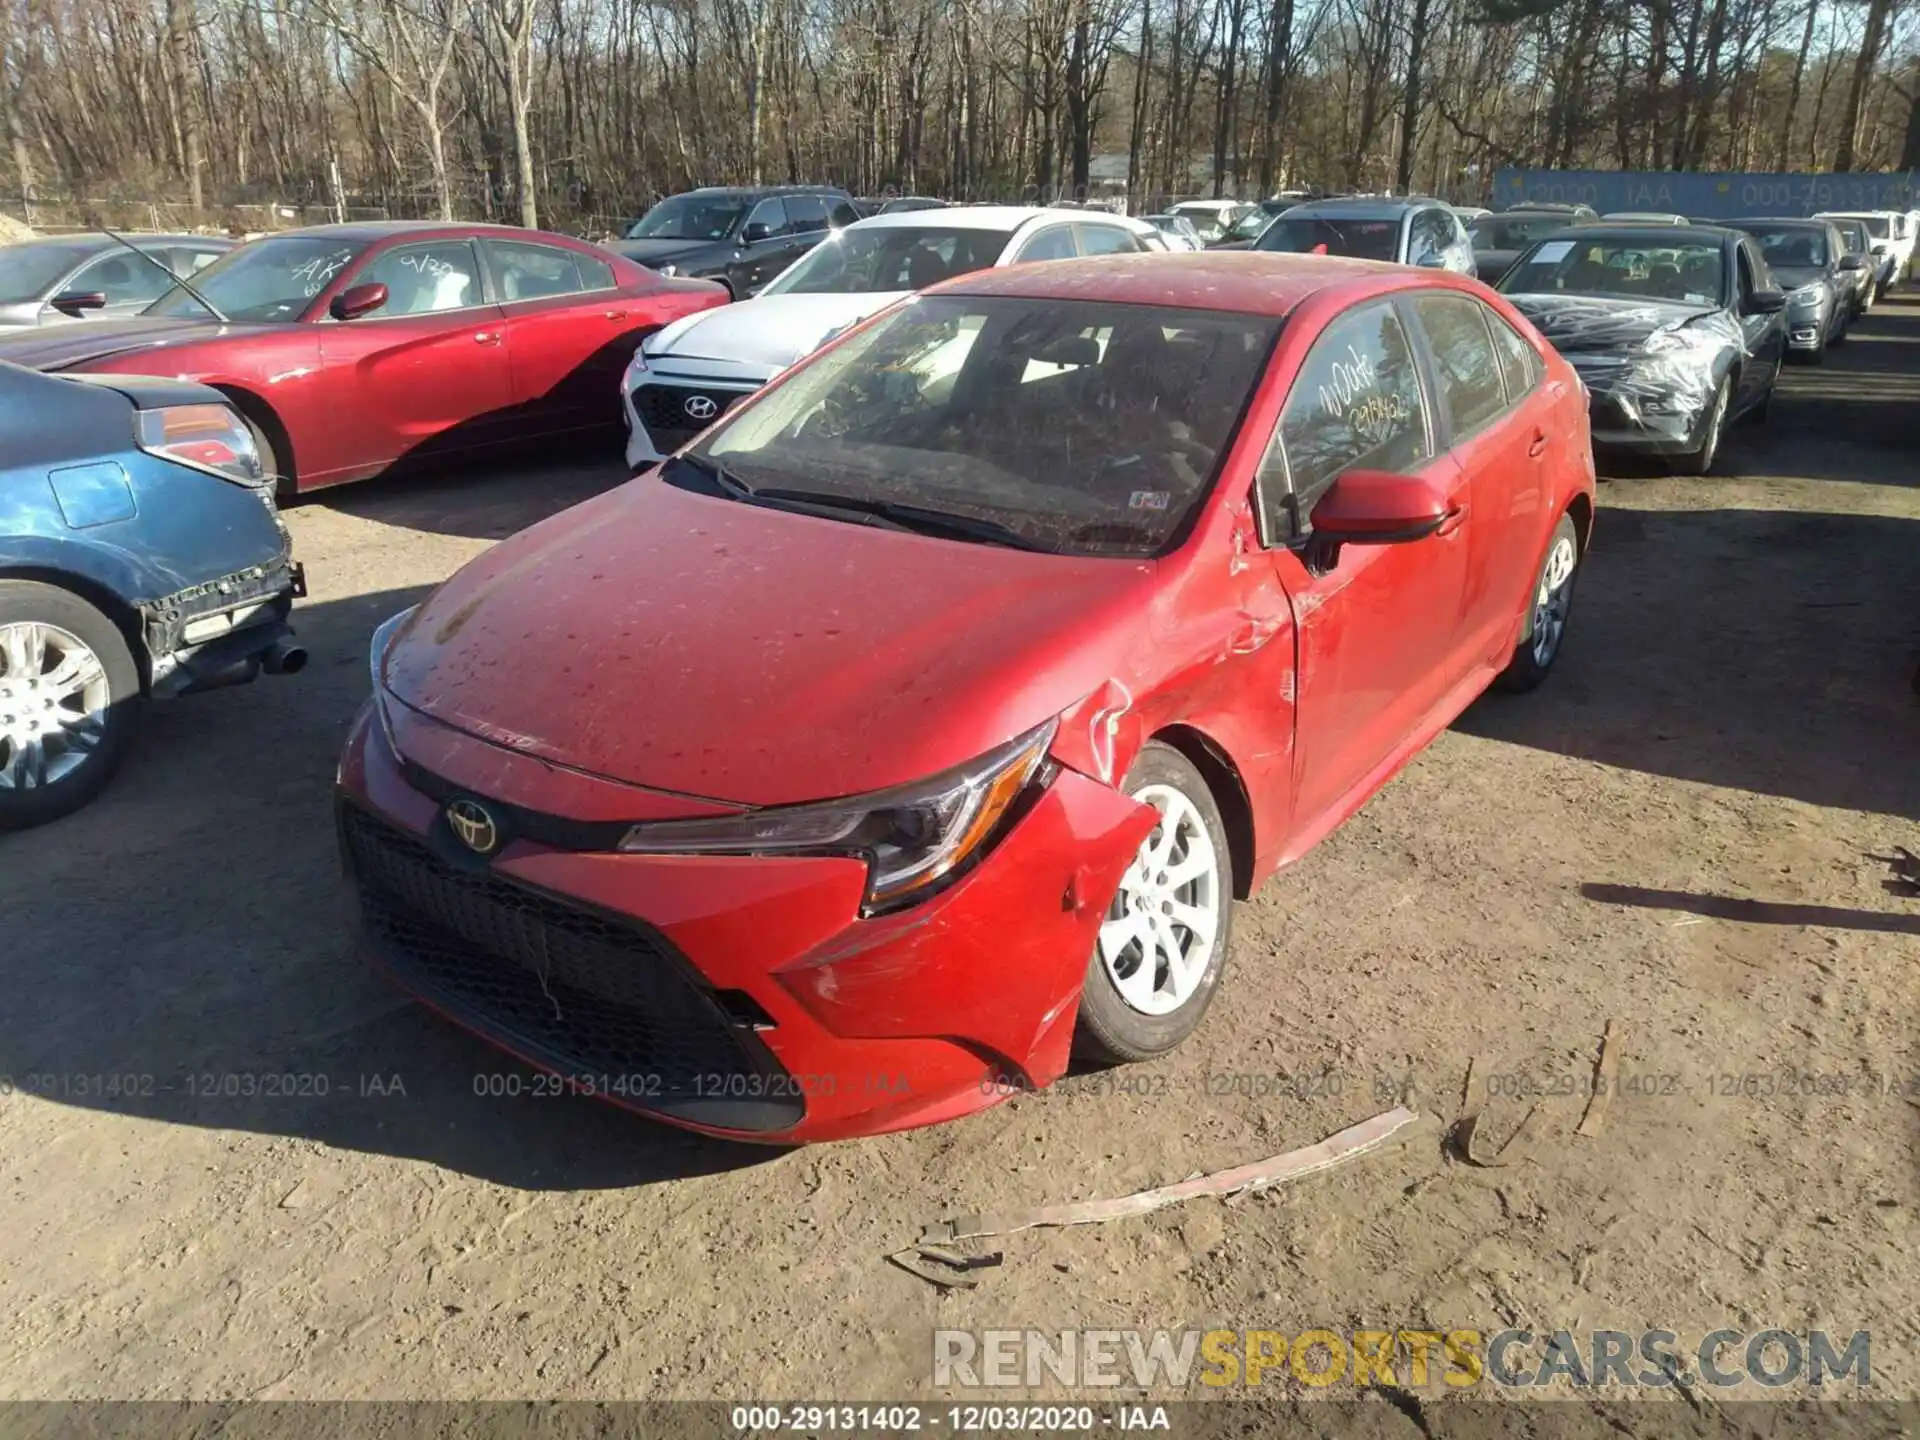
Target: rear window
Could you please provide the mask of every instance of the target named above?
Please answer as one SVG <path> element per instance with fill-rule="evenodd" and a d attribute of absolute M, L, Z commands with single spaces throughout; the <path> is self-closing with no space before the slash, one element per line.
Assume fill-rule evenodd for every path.
<path fill-rule="evenodd" d="M 707 433 L 689 454 L 721 465 L 744 486 L 822 493 L 865 503 L 882 502 L 993 522 L 1031 546 L 1070 554 L 1155 554 L 1177 536 L 1214 481 L 1279 331 L 1278 319 L 1234 313 L 1081 301 L 943 295 L 909 301 L 832 349 Z"/>
<path fill-rule="evenodd" d="M 1469 227 L 1471 239 L 1477 248 L 1499 250 L 1521 250 L 1538 240 L 1572 226 L 1571 217 L 1558 215 L 1529 215 L 1525 216 L 1488 216 L 1475 219 Z"/>
<path fill-rule="evenodd" d="M 1398 258 L 1399 219 L 1343 219 L 1320 217 L 1307 218 L 1283 215 L 1261 234 L 1253 248 L 1263 251 L 1299 253 L 1317 253 L 1390 262 Z"/>

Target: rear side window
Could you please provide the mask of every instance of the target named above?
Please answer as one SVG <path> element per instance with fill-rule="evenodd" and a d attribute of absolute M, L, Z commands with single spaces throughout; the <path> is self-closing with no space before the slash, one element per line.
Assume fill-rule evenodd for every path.
<path fill-rule="evenodd" d="M 835 228 L 844 228 L 856 223 L 861 218 L 852 205 L 844 201 L 837 201 L 833 204 L 830 214 L 831 225 Z"/>
<path fill-rule="evenodd" d="M 1356 468 L 1408 473 L 1420 468 L 1433 454 L 1418 371 L 1407 334 L 1390 303 L 1376 301 L 1337 318 L 1315 342 L 1291 388 L 1275 437 L 1292 490 L 1290 508 L 1273 453 L 1262 469 L 1263 504 L 1269 507 L 1266 535 L 1278 539 L 1306 534 L 1311 508 L 1342 472 Z"/>
<path fill-rule="evenodd" d="M 757 224 L 766 226 L 767 235 L 776 236 L 785 232 L 788 222 L 786 212 L 780 199 L 776 197 L 769 197 L 754 207 L 746 222 L 749 226 Z"/>
<path fill-rule="evenodd" d="M 1062 224 L 1044 230 L 1025 241 L 1017 259 L 1022 262 L 1029 262 L 1073 258 L 1077 254 L 1070 228 Z"/>
<path fill-rule="evenodd" d="M 789 228 L 792 233 L 804 233 L 827 229 L 829 221 L 827 206 L 823 197 L 810 195 L 792 195 L 785 198 L 784 205 L 789 222 Z"/>
<path fill-rule="evenodd" d="M 502 300 L 507 302 L 575 294 L 590 290 L 611 288 L 614 282 L 611 267 L 601 260 L 552 246 L 512 241 L 483 241 L 491 259 Z"/>
<path fill-rule="evenodd" d="M 1428 293 L 1414 298 L 1414 308 L 1429 343 L 1440 398 L 1450 418 L 1453 438 L 1460 439 L 1479 430 L 1505 410 L 1507 390 L 1484 315 L 1484 307 L 1471 297 Z"/>
<path fill-rule="evenodd" d="M 1485 315 L 1501 367 L 1509 404 L 1516 404 L 1536 389 L 1543 378 L 1543 367 L 1537 354 L 1529 344 L 1499 316 L 1488 311 Z"/>
<path fill-rule="evenodd" d="M 1119 253 L 1135 253 L 1141 248 L 1130 233 L 1116 225 L 1078 225 L 1082 253 L 1089 256 Z"/>

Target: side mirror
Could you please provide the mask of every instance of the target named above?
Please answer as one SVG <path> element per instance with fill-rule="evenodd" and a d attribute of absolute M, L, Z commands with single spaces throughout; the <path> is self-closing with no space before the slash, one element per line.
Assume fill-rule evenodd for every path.
<path fill-rule="evenodd" d="M 764 222 L 751 221 L 743 229 L 741 239 L 743 244 L 751 244 L 769 238 L 772 232 L 770 226 Z"/>
<path fill-rule="evenodd" d="M 1842 257 L 1839 263 L 1839 270 L 1850 272 L 1857 272 L 1867 268 L 1867 262 L 1864 256 L 1857 254 L 1849 254 Z"/>
<path fill-rule="evenodd" d="M 1445 268 L 1445 257 L 1444 252 L 1432 251 L 1420 257 L 1415 263 L 1419 268 Z"/>
<path fill-rule="evenodd" d="M 1767 315 L 1779 313 L 1785 308 L 1787 299 L 1785 293 L 1778 290 L 1758 290 L 1749 295 L 1744 306 L 1746 313 L 1754 315 Z"/>
<path fill-rule="evenodd" d="M 1446 497 L 1424 479 L 1387 472 L 1355 469 L 1341 473 L 1312 508 L 1310 541 L 1320 553 L 1320 563 L 1329 567 L 1337 561 L 1338 547 L 1344 544 L 1397 544 L 1421 540 L 1441 529 L 1452 516 Z"/>
<path fill-rule="evenodd" d="M 329 307 L 329 313 L 336 321 L 349 321 L 383 307 L 387 303 L 389 296 L 388 288 L 379 282 L 352 286 L 335 297 Z"/>
<path fill-rule="evenodd" d="M 54 296 L 50 302 L 52 308 L 71 317 L 78 317 L 84 312 L 104 309 L 107 303 L 107 296 L 101 291 L 69 291 Z"/>

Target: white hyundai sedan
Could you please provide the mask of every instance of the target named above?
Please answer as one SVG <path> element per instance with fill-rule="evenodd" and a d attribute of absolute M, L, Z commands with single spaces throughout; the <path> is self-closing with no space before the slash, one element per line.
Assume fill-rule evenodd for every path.
<path fill-rule="evenodd" d="M 627 461 L 636 470 L 657 462 L 710 424 L 736 402 L 839 332 L 917 290 L 970 271 L 1018 263 L 1159 249 L 1151 224 L 1100 211 L 1008 206 L 967 206 L 879 215 L 835 232 L 765 286 L 756 298 L 689 316 L 646 338 L 627 369 L 622 388 L 628 431 Z"/>

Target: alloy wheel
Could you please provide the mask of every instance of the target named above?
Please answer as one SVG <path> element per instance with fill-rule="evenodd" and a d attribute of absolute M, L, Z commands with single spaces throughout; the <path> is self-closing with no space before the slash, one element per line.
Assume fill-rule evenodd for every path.
<path fill-rule="evenodd" d="M 1161 822 L 1145 840 L 1124 876 L 1098 938 L 1098 954 L 1122 1000 L 1133 1010 L 1149 1015 L 1171 1014 L 1193 996 L 1207 973 L 1218 933 L 1221 895 L 1220 859 L 1203 818 L 1188 797 L 1172 786 L 1150 783 L 1132 797 L 1157 808 Z"/>
<path fill-rule="evenodd" d="M 41 790 L 66 778 L 86 764 L 105 737 L 111 688 L 106 670 L 92 649 L 71 632 L 53 625 L 36 622 L 17 622 L 0 626 L 0 791 Z"/>
<path fill-rule="evenodd" d="M 1531 629 L 1531 644 L 1534 662 L 1543 669 L 1553 662 L 1565 631 L 1572 601 L 1572 582 L 1577 561 L 1577 546 L 1570 536 L 1563 535 L 1556 538 L 1543 568 L 1534 605 Z"/>

